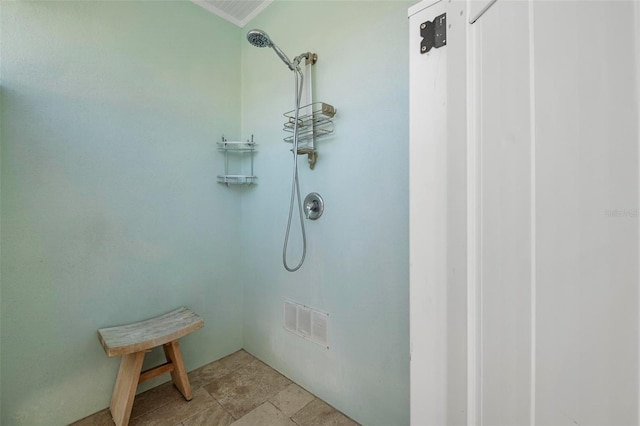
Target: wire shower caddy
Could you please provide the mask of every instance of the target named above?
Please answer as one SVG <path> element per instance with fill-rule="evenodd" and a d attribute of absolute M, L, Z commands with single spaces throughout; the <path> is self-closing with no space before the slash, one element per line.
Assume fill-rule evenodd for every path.
<path fill-rule="evenodd" d="M 315 102 L 299 108 L 298 127 L 298 155 L 308 155 L 310 168 L 313 169 L 317 159 L 317 151 L 315 145 L 315 140 L 333 134 L 335 129 L 333 119 L 336 113 L 336 109 L 332 105 L 322 102 Z M 284 124 L 283 130 L 292 134 L 282 139 L 288 143 L 293 143 L 295 126 L 295 109 L 283 114 L 287 120 Z"/>

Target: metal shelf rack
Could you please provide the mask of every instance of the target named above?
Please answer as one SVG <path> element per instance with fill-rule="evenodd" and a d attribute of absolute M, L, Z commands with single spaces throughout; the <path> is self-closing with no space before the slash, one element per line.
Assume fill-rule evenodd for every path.
<path fill-rule="evenodd" d="M 310 168 L 313 169 L 317 159 L 317 152 L 315 144 L 315 140 L 322 137 L 328 136 L 334 133 L 334 127 L 333 118 L 336 114 L 336 110 L 332 105 L 322 102 L 316 102 L 300 107 L 298 121 L 298 155 L 308 155 Z M 282 139 L 288 143 L 293 143 L 295 126 L 296 121 L 295 116 L 295 109 L 285 113 L 284 115 L 287 120 L 284 124 L 283 130 L 292 134 Z"/>
<path fill-rule="evenodd" d="M 250 185 L 258 182 L 254 172 L 254 154 L 256 151 L 257 144 L 255 143 L 252 134 L 251 140 L 243 141 L 227 141 L 223 135 L 221 142 L 218 142 L 218 150 L 224 152 L 225 162 L 225 166 L 224 175 L 217 175 L 217 182 L 227 184 L 225 185 L 246 184 Z M 230 156 L 238 154 L 241 155 L 248 153 L 250 157 L 250 174 L 234 174 L 230 173 L 230 166 L 229 164 Z"/>

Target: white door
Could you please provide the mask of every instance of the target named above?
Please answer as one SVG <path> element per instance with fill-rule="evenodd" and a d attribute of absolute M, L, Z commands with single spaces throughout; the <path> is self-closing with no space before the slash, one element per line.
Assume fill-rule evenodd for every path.
<path fill-rule="evenodd" d="M 468 166 L 471 191 L 468 198 L 469 218 L 473 223 L 469 237 L 469 270 L 474 272 L 469 281 L 471 311 L 469 318 L 471 332 L 469 342 L 469 373 L 476 385 L 469 396 L 469 424 L 521 425 L 530 423 L 533 350 L 532 336 L 534 324 L 532 283 L 535 279 L 535 247 L 532 235 L 535 231 L 535 206 L 532 155 L 534 135 L 531 108 L 530 53 L 528 4 L 524 2 L 498 1 L 469 27 L 471 89 L 469 94 L 470 116 L 473 125 L 468 146 L 473 159 Z"/>
<path fill-rule="evenodd" d="M 424 2 L 411 9 L 410 27 L 411 71 L 411 384 L 412 424 L 557 425 L 594 424 L 621 425 L 638 424 L 640 362 L 639 215 L 639 99 L 640 3 L 632 1 L 496 1 L 472 2 L 468 14 L 462 2 Z M 444 13 L 452 24 L 446 46 L 426 55 L 415 51 L 414 25 Z M 467 26 L 462 31 L 453 17 L 463 16 Z M 465 143 L 464 153 L 459 151 L 461 137 Z M 464 50 L 464 60 L 455 52 Z"/>
<path fill-rule="evenodd" d="M 469 199 L 470 219 L 476 222 L 477 233 L 469 235 L 469 267 L 477 272 L 470 280 L 471 328 L 469 373 L 478 384 L 469 399 L 470 424 L 638 424 L 638 242 L 638 125 L 637 10 L 637 1 L 549 2 L 519 2 L 499 0 L 470 27 L 470 73 L 475 84 L 470 92 L 474 128 L 469 147 L 476 161 L 469 166 L 472 185 L 477 189 Z"/>

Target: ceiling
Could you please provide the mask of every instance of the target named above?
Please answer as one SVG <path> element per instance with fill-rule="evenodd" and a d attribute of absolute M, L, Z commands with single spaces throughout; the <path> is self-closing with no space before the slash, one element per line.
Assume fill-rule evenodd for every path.
<path fill-rule="evenodd" d="M 191 0 L 196 4 L 230 22 L 242 28 L 252 19 L 268 6 L 274 0 Z"/>

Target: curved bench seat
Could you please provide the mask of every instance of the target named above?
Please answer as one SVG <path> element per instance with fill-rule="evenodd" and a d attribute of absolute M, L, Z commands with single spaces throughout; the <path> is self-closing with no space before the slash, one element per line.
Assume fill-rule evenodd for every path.
<path fill-rule="evenodd" d="M 98 329 L 99 339 L 107 355 L 111 357 L 148 350 L 172 341 L 184 336 L 203 327 L 204 323 L 201 317 L 186 308 L 182 307 L 166 314 L 150 319 L 127 325 Z"/>
<path fill-rule="evenodd" d="M 204 326 L 202 318 L 186 308 L 182 307 L 166 314 L 146 320 L 130 324 L 99 329 L 98 336 L 101 344 L 108 357 L 122 356 L 121 362 L 111 400 L 110 409 L 115 424 L 119 426 L 128 424 L 137 386 L 147 380 L 166 373 L 170 373 L 174 384 L 182 394 L 186 400 L 191 400 L 192 396 L 191 390 L 177 339 L 191 333 Z M 167 362 L 151 369 L 141 372 L 145 352 L 162 345 Z"/>

